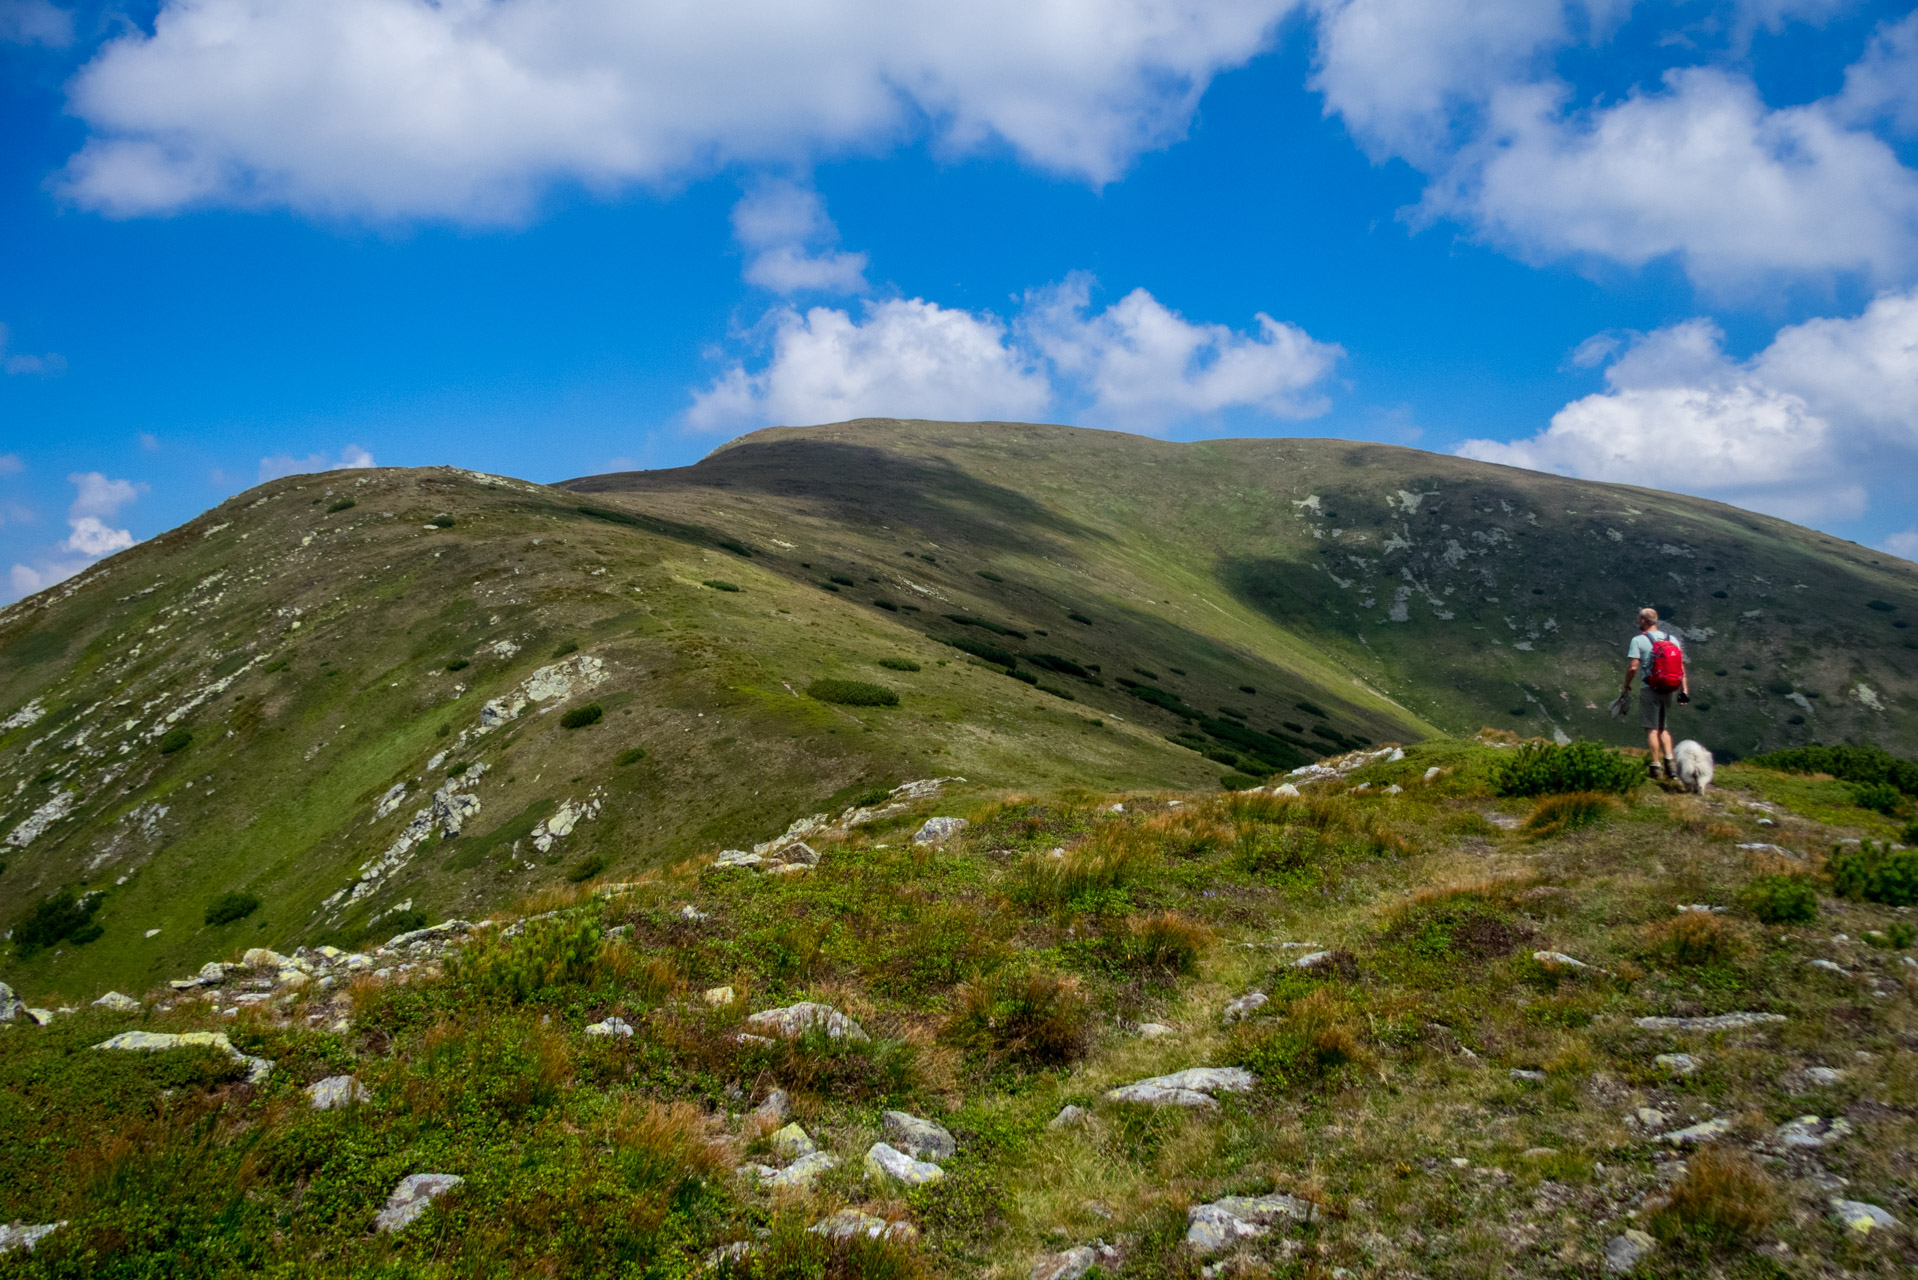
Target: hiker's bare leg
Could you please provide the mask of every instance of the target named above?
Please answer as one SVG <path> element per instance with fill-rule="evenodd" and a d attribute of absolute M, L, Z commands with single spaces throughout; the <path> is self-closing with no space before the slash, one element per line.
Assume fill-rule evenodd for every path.
<path fill-rule="evenodd" d="M 1648 744 L 1651 760 L 1655 763 L 1663 758 L 1662 750 L 1669 751 L 1669 736 L 1662 731 L 1654 729 L 1648 732 Z"/>

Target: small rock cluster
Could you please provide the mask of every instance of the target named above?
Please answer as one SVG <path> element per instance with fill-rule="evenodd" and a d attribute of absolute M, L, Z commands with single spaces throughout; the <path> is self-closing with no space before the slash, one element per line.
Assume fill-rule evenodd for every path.
<path fill-rule="evenodd" d="M 723 850 L 712 864 L 715 868 L 743 869 L 763 874 L 798 874 L 818 864 L 820 854 L 805 842 L 810 838 L 844 838 L 852 829 L 905 813 L 912 803 L 935 797 L 947 783 L 964 783 L 966 779 L 957 776 L 910 781 L 892 789 L 886 800 L 877 806 L 847 808 L 836 818 L 822 812 L 795 820 L 782 834 L 755 845 L 751 850 Z M 967 824 L 958 818 L 933 818 L 914 836 L 917 844 L 940 844 Z"/>

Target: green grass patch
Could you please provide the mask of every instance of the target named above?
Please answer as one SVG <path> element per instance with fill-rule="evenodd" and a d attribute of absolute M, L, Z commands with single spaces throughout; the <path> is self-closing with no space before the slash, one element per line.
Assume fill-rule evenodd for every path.
<path fill-rule="evenodd" d="M 251 915 L 263 904 L 257 895 L 245 892 L 233 891 L 221 895 L 208 905 L 204 913 L 205 925 L 216 927 L 235 922 Z"/>

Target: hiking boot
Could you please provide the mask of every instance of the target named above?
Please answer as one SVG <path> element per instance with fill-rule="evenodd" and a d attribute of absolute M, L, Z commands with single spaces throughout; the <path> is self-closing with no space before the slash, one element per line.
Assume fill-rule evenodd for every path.
<path fill-rule="evenodd" d="M 1660 761 L 1655 760 L 1648 760 L 1648 777 L 1653 780 L 1657 780 L 1662 777 Z"/>
<path fill-rule="evenodd" d="M 1673 762 L 1668 760 L 1663 763 L 1664 777 L 1668 780 L 1676 780 L 1678 775 Z"/>

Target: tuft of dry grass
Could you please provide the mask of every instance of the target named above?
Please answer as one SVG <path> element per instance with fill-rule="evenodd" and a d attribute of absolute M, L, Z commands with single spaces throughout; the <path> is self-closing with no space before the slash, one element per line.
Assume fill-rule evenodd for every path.
<path fill-rule="evenodd" d="M 1212 941 L 1212 930 L 1173 911 L 1130 918 L 1123 933 L 1118 940 L 1126 967 L 1136 970 L 1149 970 L 1170 975 L 1190 975 L 1197 971 L 1199 959 Z"/>
<path fill-rule="evenodd" d="M 1536 806 L 1524 825 L 1524 832 L 1535 838 L 1545 838 L 1585 827 L 1598 822 L 1618 809 L 1618 802 L 1611 796 L 1594 792 L 1574 792 L 1544 797 Z"/>
<path fill-rule="evenodd" d="M 1746 1152 L 1714 1143 L 1687 1160 L 1687 1173 L 1672 1189 L 1666 1204 L 1652 1217 L 1653 1232 L 1669 1240 L 1684 1236 L 1720 1245 L 1735 1244 L 1759 1234 L 1778 1218 L 1782 1205 L 1777 1183 Z"/>
<path fill-rule="evenodd" d="M 995 1062 L 1012 1062 L 1027 1066 L 1059 1066 L 1074 1061 L 1086 1053 L 1091 1037 L 1091 1011 L 1075 977 L 1029 968 L 1020 972 L 1001 971 L 973 979 L 954 991 L 953 1011 L 944 1031 L 945 1039 Z"/>
<path fill-rule="evenodd" d="M 1650 957 L 1667 964 L 1681 966 L 1705 966 L 1730 960 L 1744 949 L 1744 942 L 1735 929 L 1714 913 L 1700 911 L 1688 911 L 1667 919 L 1656 921 L 1646 927 L 1647 950 Z"/>

